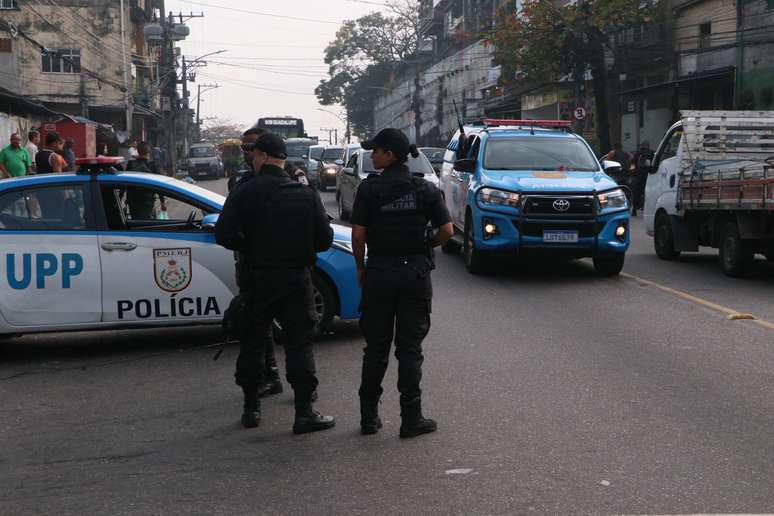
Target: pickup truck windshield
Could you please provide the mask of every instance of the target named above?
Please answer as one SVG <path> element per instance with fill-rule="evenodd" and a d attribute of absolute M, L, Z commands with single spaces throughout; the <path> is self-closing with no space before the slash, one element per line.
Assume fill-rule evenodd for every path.
<path fill-rule="evenodd" d="M 191 147 L 190 150 L 190 157 L 193 158 L 212 157 L 216 156 L 214 147 Z"/>
<path fill-rule="evenodd" d="M 574 138 L 541 137 L 536 136 L 519 137 L 490 139 L 487 143 L 484 154 L 484 168 L 490 170 L 508 170 L 569 171 L 588 172 L 601 170 L 595 157 L 582 142 Z"/>
<path fill-rule="evenodd" d="M 328 148 L 323 151 L 322 160 L 326 162 L 333 162 L 337 160 L 343 160 L 344 156 L 344 148 Z"/>

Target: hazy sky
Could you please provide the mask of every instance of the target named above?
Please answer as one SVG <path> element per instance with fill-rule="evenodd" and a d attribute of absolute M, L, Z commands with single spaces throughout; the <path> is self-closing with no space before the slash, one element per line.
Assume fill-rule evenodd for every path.
<path fill-rule="evenodd" d="M 319 128 L 338 128 L 341 140 L 345 125 L 334 116 L 317 110 L 321 107 L 342 114 L 342 108 L 319 106 L 313 90 L 322 78 L 327 77 L 327 67 L 323 61 L 324 49 L 333 38 L 343 20 L 356 18 L 380 8 L 378 1 L 346 0 L 284 0 L 278 1 L 256 0 L 166 0 L 166 11 L 204 13 L 206 17 L 187 21 L 192 33 L 180 46 L 188 60 L 220 49 L 227 52 L 206 59 L 208 66 L 197 70 L 196 83 L 190 84 L 192 107 L 196 107 L 197 84 L 221 84 L 220 88 L 202 94 L 201 116 L 227 118 L 249 127 L 261 116 L 291 116 L 303 118 L 308 134 L 328 137 Z M 308 21 L 289 18 L 303 18 L 317 21 Z M 261 12 L 272 16 L 252 14 Z"/>

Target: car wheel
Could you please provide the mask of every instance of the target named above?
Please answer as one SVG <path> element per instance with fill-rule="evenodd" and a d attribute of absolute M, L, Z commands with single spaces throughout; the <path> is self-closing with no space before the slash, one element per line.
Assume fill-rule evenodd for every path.
<path fill-rule="evenodd" d="M 340 193 L 337 194 L 338 216 L 339 220 L 343 221 L 347 221 L 350 217 L 350 213 L 345 209 L 344 204 L 343 197 Z"/>
<path fill-rule="evenodd" d="M 315 328 L 314 338 L 318 338 L 321 334 L 331 330 L 335 312 L 336 300 L 335 293 L 330 285 L 323 277 L 314 272 L 312 277 L 314 290 L 313 293 L 314 307 L 319 321 Z M 286 337 L 284 331 L 280 322 L 275 319 L 272 325 L 273 336 L 276 344 L 284 346 L 286 341 Z"/>
<path fill-rule="evenodd" d="M 314 304 L 318 319 L 318 334 L 324 332 L 331 330 L 335 314 L 336 300 L 336 295 L 334 290 L 328 281 L 319 274 L 313 272 L 314 298 Z"/>
<path fill-rule="evenodd" d="M 670 222 L 668 216 L 661 212 L 656 218 L 655 224 L 654 247 L 656 253 L 658 257 L 664 260 L 674 260 L 678 258 L 681 252 L 674 250 L 674 239 Z"/>
<path fill-rule="evenodd" d="M 475 274 L 481 274 L 484 270 L 485 266 L 483 253 L 475 248 L 474 231 L 471 217 L 469 214 L 466 218 L 463 248 L 463 259 L 468 272 Z"/>
<path fill-rule="evenodd" d="M 625 254 L 621 253 L 612 256 L 596 257 L 593 258 L 593 263 L 597 273 L 603 276 L 616 276 L 622 271 L 625 260 Z"/>
<path fill-rule="evenodd" d="M 725 225 L 720 245 L 719 254 L 719 261 L 722 269 L 725 274 L 732 277 L 741 277 L 745 275 L 753 261 L 754 255 L 749 245 L 741 239 L 736 222 L 730 222 Z"/>

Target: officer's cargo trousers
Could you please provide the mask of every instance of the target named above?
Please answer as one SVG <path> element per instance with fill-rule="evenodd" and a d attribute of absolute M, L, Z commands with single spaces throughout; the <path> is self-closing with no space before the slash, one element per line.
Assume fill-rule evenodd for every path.
<path fill-rule="evenodd" d="M 285 334 L 286 378 L 295 391 L 296 407 L 305 407 L 310 403 L 311 397 L 318 384 L 312 347 L 316 317 L 313 300 L 313 288 L 309 269 L 267 269 L 254 271 L 252 275 L 253 286 L 248 304 L 248 331 L 254 335 L 245 335 L 242 341 L 236 367 L 236 383 L 241 386 L 262 385 L 265 381 L 265 347 L 272 344 L 270 332 L 273 320 L 278 320 Z"/>
<path fill-rule="evenodd" d="M 386 267 L 374 266 L 369 262 L 363 290 L 360 325 L 366 340 L 364 353 L 360 397 L 365 403 L 376 403 L 383 392 L 382 383 L 387 368 L 389 353 L 394 338 L 395 344 L 395 355 L 398 361 L 398 387 L 402 407 L 410 406 L 421 398 L 420 386 L 423 360 L 422 342 L 429 331 L 432 294 L 430 271 L 419 269 L 408 264 L 399 264 Z"/>

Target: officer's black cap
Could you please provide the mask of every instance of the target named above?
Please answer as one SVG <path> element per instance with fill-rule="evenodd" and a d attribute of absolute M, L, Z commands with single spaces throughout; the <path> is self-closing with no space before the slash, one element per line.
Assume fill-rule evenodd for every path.
<path fill-rule="evenodd" d="M 285 141 L 279 136 L 273 133 L 266 133 L 259 136 L 258 140 L 255 143 L 255 148 L 262 151 L 275 158 L 283 160 L 287 158 L 287 151 Z"/>
<path fill-rule="evenodd" d="M 373 139 L 361 143 L 362 148 L 368 150 L 373 150 L 378 147 L 386 151 L 392 151 L 395 156 L 400 157 L 404 157 L 408 155 L 411 149 L 411 146 L 407 137 L 402 131 L 394 128 L 382 129 Z"/>

